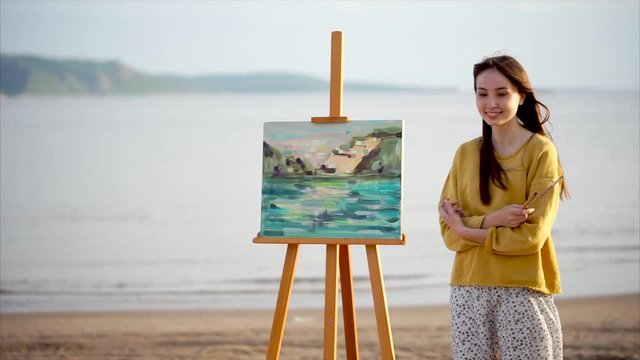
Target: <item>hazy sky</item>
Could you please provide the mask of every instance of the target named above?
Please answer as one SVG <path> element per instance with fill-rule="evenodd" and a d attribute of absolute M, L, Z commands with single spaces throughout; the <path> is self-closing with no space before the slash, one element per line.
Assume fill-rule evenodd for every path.
<path fill-rule="evenodd" d="M 329 1 L 227 1 L 29 1 L 0 0 L 0 52 L 102 60 L 117 59 L 138 70 L 154 73 L 197 74 L 281 71 L 301 73 L 328 79 L 330 62 L 330 32 L 338 29 L 344 32 L 344 81 L 364 81 L 426 86 L 453 86 L 463 89 L 472 88 L 471 67 L 484 56 L 497 52 L 509 53 L 519 59 L 527 69 L 535 87 L 579 87 L 638 88 L 640 81 L 640 1 L 410 1 L 403 2 Z"/>

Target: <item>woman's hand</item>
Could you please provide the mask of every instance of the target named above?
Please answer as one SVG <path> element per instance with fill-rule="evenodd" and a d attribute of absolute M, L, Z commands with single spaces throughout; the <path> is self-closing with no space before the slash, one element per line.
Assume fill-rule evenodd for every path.
<path fill-rule="evenodd" d="M 464 226 L 464 224 L 461 217 L 464 215 L 464 211 L 459 207 L 459 203 L 456 201 L 451 201 L 447 198 L 442 200 L 438 207 L 438 210 L 440 215 L 450 228 L 457 232 L 457 230 Z"/>
<path fill-rule="evenodd" d="M 536 210 L 532 208 L 525 209 L 520 205 L 513 204 L 505 206 L 501 209 L 487 215 L 483 223 L 483 228 L 496 227 L 506 227 L 515 228 L 519 226 L 527 220 L 529 215 Z"/>
<path fill-rule="evenodd" d="M 454 233 L 463 238 L 469 240 L 476 242 L 481 245 L 484 244 L 487 234 L 487 230 L 483 229 L 476 229 L 468 228 L 463 222 L 462 217 L 465 216 L 465 212 L 459 207 L 459 203 L 456 201 L 452 201 L 447 198 L 442 200 L 438 207 L 439 214 Z"/>
<path fill-rule="evenodd" d="M 460 217 L 464 217 L 467 216 L 464 210 L 460 207 L 459 202 L 454 200 L 452 201 L 448 199 L 445 200 L 448 200 L 455 213 L 459 215 Z"/>

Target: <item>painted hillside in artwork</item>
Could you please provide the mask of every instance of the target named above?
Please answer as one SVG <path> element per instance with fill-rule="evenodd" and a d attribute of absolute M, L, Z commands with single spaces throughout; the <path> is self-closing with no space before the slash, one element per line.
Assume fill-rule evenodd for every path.
<path fill-rule="evenodd" d="M 356 238 L 397 239 L 401 237 L 402 142 L 403 120 L 370 120 L 336 124 L 314 124 L 310 122 L 267 122 L 264 126 L 262 181 L 261 237 L 341 238 Z"/>

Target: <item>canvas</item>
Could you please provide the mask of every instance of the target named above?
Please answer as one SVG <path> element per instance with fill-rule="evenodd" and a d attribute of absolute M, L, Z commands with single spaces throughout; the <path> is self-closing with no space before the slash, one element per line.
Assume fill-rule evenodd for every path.
<path fill-rule="evenodd" d="M 401 229 L 403 130 L 403 120 L 368 120 L 331 124 L 316 124 L 309 122 L 265 122 L 264 127 L 262 180 L 261 237 L 318 238 L 348 238 L 401 239 Z"/>

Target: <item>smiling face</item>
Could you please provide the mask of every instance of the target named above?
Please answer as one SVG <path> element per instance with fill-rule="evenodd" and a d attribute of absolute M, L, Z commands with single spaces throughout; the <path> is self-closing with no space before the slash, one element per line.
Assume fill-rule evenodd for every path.
<path fill-rule="evenodd" d="M 524 100 L 524 96 L 521 95 L 515 85 L 510 82 L 504 75 L 494 68 L 490 68 L 477 75 L 476 82 L 476 105 L 479 112 L 485 122 L 492 126 L 500 126 L 509 123 L 516 118 L 518 107 Z"/>

